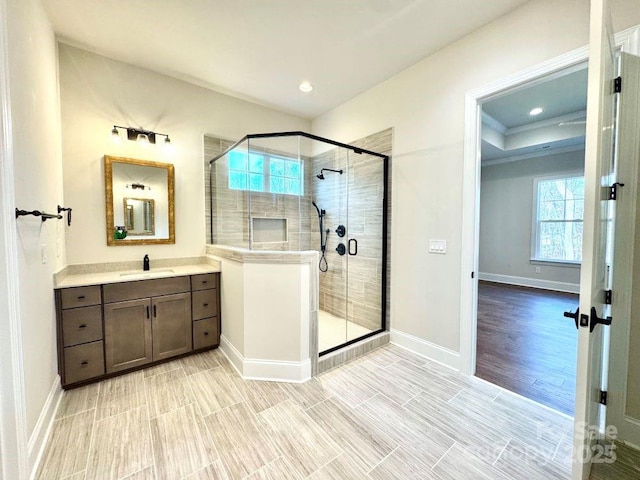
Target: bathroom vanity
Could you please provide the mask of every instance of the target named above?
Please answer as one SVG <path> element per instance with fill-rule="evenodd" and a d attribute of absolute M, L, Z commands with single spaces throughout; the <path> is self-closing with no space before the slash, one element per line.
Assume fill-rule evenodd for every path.
<path fill-rule="evenodd" d="M 116 272 L 68 276 L 56 285 L 55 296 L 57 315 L 58 357 L 59 374 L 64 388 L 74 387 L 122 372 L 146 367 L 173 358 L 217 347 L 220 343 L 220 274 L 215 268 L 205 264 L 145 272 Z"/>

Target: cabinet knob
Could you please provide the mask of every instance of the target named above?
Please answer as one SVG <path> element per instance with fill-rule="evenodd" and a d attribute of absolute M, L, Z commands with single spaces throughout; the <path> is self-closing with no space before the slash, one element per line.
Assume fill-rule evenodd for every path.
<path fill-rule="evenodd" d="M 78 300 L 82 300 L 85 299 L 85 296 L 83 295 L 77 297 Z"/>
<path fill-rule="evenodd" d="M 88 365 L 89 362 L 85 360 L 86 361 L 81 362 L 81 365 L 84 366 Z"/>
<path fill-rule="evenodd" d="M 79 329 L 83 329 L 87 327 L 87 325 L 86 324 L 82 324 L 78 326 Z"/>
<path fill-rule="evenodd" d="M 203 280 L 202 283 L 202 284 L 206 284 L 209 282 L 207 280 Z"/>
<path fill-rule="evenodd" d="M 204 332 L 204 336 L 208 336 L 209 334 L 209 332 Z"/>
<path fill-rule="evenodd" d="M 208 303 L 204 303 L 203 306 L 204 307 L 208 307 Z"/>

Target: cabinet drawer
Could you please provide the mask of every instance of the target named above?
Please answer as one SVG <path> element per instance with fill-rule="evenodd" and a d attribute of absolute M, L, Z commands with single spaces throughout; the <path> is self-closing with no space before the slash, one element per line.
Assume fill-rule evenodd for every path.
<path fill-rule="evenodd" d="M 100 286 L 96 286 L 76 287 L 63 289 L 60 291 L 61 295 L 61 305 L 63 309 L 66 309 L 82 307 L 94 305 L 99 305 L 101 302 L 101 297 Z"/>
<path fill-rule="evenodd" d="M 192 292 L 192 310 L 193 320 L 198 320 L 218 315 L 217 300 L 217 290 L 201 290 Z"/>
<path fill-rule="evenodd" d="M 210 273 L 208 274 L 195 275 L 191 276 L 191 289 L 194 291 L 198 290 L 213 289 L 217 289 L 217 273 Z"/>
<path fill-rule="evenodd" d="M 219 343 L 218 317 L 215 317 L 193 322 L 193 348 L 196 350 L 220 344 Z"/>
<path fill-rule="evenodd" d="M 101 305 L 67 310 L 63 310 L 62 315 L 63 341 L 65 348 L 74 345 L 102 340 L 103 336 L 102 323 L 102 314 Z"/>
<path fill-rule="evenodd" d="M 189 292 L 190 288 L 190 281 L 188 276 L 174 277 L 117 283 L 103 285 L 104 302 L 108 303 L 138 299 L 180 293 Z"/>
<path fill-rule="evenodd" d="M 65 366 L 65 384 L 71 384 L 105 374 L 104 365 L 103 341 L 89 343 L 65 348 L 64 350 Z"/>

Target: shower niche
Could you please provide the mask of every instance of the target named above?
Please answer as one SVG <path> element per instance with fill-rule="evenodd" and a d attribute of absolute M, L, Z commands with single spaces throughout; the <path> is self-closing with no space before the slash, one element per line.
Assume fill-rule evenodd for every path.
<path fill-rule="evenodd" d="M 210 220 L 209 243 L 261 252 L 304 251 L 318 251 L 318 284 L 317 288 L 318 308 L 317 348 L 320 356 L 386 330 L 387 193 L 389 157 L 385 154 L 300 132 L 248 135 L 209 162 Z"/>

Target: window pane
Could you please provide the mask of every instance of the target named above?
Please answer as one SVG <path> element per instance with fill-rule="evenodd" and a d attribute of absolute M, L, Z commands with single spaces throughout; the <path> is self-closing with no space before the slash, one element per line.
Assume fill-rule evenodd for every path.
<path fill-rule="evenodd" d="M 565 220 L 565 201 L 549 201 L 547 202 L 541 202 L 538 211 L 538 220 Z"/>
<path fill-rule="evenodd" d="M 539 201 L 546 201 L 563 200 L 565 197 L 565 179 L 555 179 L 553 180 L 543 180 L 538 183 L 538 197 Z"/>
<path fill-rule="evenodd" d="M 568 200 L 584 199 L 584 177 L 575 177 L 571 178 L 566 178 L 566 196 Z"/>
<path fill-rule="evenodd" d="M 285 179 L 284 181 L 285 193 L 288 194 L 295 195 L 299 195 L 300 191 L 300 184 L 299 180 L 295 179 Z"/>
<path fill-rule="evenodd" d="M 229 171 L 229 188 L 239 190 L 247 190 L 247 173 L 242 172 Z"/>
<path fill-rule="evenodd" d="M 264 175 L 262 174 L 257 174 L 251 173 L 250 176 L 250 190 L 252 191 L 256 191 L 260 192 L 264 191 Z"/>
<path fill-rule="evenodd" d="M 296 179 L 300 177 L 300 170 L 298 162 L 292 161 L 286 161 L 285 164 L 285 174 L 283 174 L 287 177 L 296 178 Z"/>
<path fill-rule="evenodd" d="M 264 157 L 261 155 L 251 154 L 249 160 L 249 171 L 255 173 L 264 173 Z"/>
<path fill-rule="evenodd" d="M 270 181 L 270 192 L 275 193 L 285 193 L 284 179 L 283 177 L 279 177 L 271 176 Z"/>
<path fill-rule="evenodd" d="M 269 161 L 270 166 L 269 171 L 270 175 L 275 176 L 284 176 L 284 160 L 271 157 L 270 162 Z"/>
<path fill-rule="evenodd" d="M 233 151 L 229 153 L 229 169 L 232 170 L 247 171 L 247 159 L 246 155 L 242 152 L 237 151 Z"/>
<path fill-rule="evenodd" d="M 540 222 L 539 259 L 581 261 L 582 239 L 582 222 Z"/>
<path fill-rule="evenodd" d="M 584 200 L 582 199 L 578 200 L 571 200 L 566 202 L 566 218 L 564 219 L 571 220 L 583 220 Z"/>

